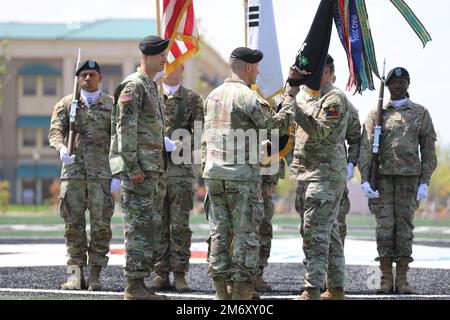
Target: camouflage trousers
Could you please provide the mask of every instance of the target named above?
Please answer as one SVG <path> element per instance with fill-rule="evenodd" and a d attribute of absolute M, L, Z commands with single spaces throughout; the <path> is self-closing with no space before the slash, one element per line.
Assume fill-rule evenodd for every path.
<path fill-rule="evenodd" d="M 193 199 L 194 195 L 193 186 L 193 177 L 185 176 L 169 176 L 167 182 L 167 191 L 164 200 L 161 230 L 161 238 L 157 260 L 155 264 L 155 272 L 161 274 L 171 272 L 187 272 L 189 267 L 190 251 L 192 231 L 189 226 L 189 218 L 190 212 L 193 208 Z"/>
<path fill-rule="evenodd" d="M 162 212 L 163 202 L 166 191 L 166 174 L 157 172 L 146 172 L 146 176 L 144 182 L 140 184 L 134 184 L 125 176 L 121 177 L 121 186 L 122 190 L 121 203 L 123 218 L 124 231 L 125 259 L 124 274 L 127 279 L 139 279 L 147 277 L 153 270 L 155 261 L 156 251 L 159 247 L 161 232 Z"/>
<path fill-rule="evenodd" d="M 303 216 L 303 221 L 301 230 L 303 235 L 303 249 L 306 261 L 305 266 L 306 271 L 305 276 L 305 287 L 313 287 L 318 288 L 322 287 L 326 278 L 328 287 L 345 287 L 345 260 L 342 243 L 338 227 L 337 216 L 341 199 L 345 186 L 345 181 L 315 181 L 311 182 L 302 183 L 301 188 L 304 188 L 303 207 L 299 208 L 302 212 Z"/>
<path fill-rule="evenodd" d="M 345 240 L 347 233 L 346 217 L 350 210 L 349 189 L 345 186 L 343 194 L 341 200 L 337 217 L 338 227 L 342 243 L 344 245 Z M 301 218 L 300 233 L 303 237 L 304 206 L 305 194 L 305 189 L 308 182 L 300 181 L 296 190 L 295 207 Z"/>
<path fill-rule="evenodd" d="M 276 185 L 271 177 L 267 180 L 263 175 L 262 184 L 262 193 L 264 204 L 264 213 L 262 221 L 260 227 L 259 231 L 261 244 L 260 250 L 259 261 L 259 265 L 260 273 L 262 276 L 264 268 L 268 266 L 268 260 L 270 256 L 272 237 L 273 239 L 273 233 L 272 220 L 274 213 L 275 205 L 274 207 L 273 195 Z"/>
<path fill-rule="evenodd" d="M 259 229 L 263 216 L 263 202 L 260 182 L 240 181 L 213 179 L 205 179 L 209 201 L 208 212 L 209 216 L 210 238 L 210 249 L 208 274 L 212 279 L 221 278 L 232 281 L 249 281 L 254 279 L 259 272 L 259 256 L 260 246 Z"/>
<path fill-rule="evenodd" d="M 340 234 L 342 245 L 344 245 L 347 232 L 346 217 L 350 210 L 351 205 L 350 204 L 349 195 L 349 191 L 347 185 L 345 185 L 344 191 L 341 200 L 338 213 L 337 219 L 339 232 Z"/>
<path fill-rule="evenodd" d="M 379 256 L 376 260 L 382 257 L 391 257 L 395 262 L 401 257 L 409 258 L 411 262 L 412 260 L 413 225 L 413 220 L 415 212 L 418 206 L 416 199 L 419 181 L 419 176 L 380 176 L 377 181 L 380 197 L 376 199 L 369 199 L 369 206 L 371 213 L 375 215 L 376 221 L 376 237 L 378 254 Z"/>
<path fill-rule="evenodd" d="M 63 179 L 61 182 L 59 200 L 60 198 L 60 216 L 65 220 L 65 235 L 68 258 L 67 265 L 87 266 L 87 262 L 91 265 L 97 265 L 102 267 L 106 267 L 109 258 L 107 256 L 110 247 L 111 233 L 111 218 L 114 212 L 114 204 L 110 190 L 110 179 L 92 181 L 69 179 Z M 90 215 L 90 241 L 88 242 L 86 231 L 86 219 L 85 215 L 88 208 Z"/>

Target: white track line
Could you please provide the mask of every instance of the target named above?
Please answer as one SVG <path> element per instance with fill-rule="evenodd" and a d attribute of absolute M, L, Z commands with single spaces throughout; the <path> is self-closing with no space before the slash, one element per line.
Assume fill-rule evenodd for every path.
<path fill-rule="evenodd" d="M 0 292 L 9 293 L 30 293 L 49 294 L 72 295 L 102 296 L 123 296 L 123 292 L 94 291 L 78 290 L 62 290 L 36 289 L 14 288 L 0 288 Z M 351 295 L 346 295 L 347 298 L 360 299 L 375 299 L 373 298 L 382 299 L 396 298 L 423 299 L 425 298 L 430 299 L 434 299 L 445 298 L 450 299 L 450 295 L 395 295 L 357 295 L 353 294 Z M 213 295 L 197 294 L 187 294 L 167 293 L 162 294 L 169 297 L 191 298 L 211 300 L 213 299 Z M 273 300 L 284 299 L 288 300 L 297 297 L 297 295 L 265 295 L 260 297 L 264 300 Z"/>

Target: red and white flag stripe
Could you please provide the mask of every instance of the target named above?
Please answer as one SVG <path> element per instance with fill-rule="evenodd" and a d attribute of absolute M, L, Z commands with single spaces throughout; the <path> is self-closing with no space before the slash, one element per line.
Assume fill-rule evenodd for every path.
<path fill-rule="evenodd" d="M 165 29 L 164 35 L 165 39 L 170 38 L 169 48 L 168 61 L 165 67 L 165 73 L 168 74 L 176 67 L 181 64 L 187 59 L 198 52 L 199 48 L 199 36 L 194 11 L 193 0 L 163 0 L 163 18 Z"/>

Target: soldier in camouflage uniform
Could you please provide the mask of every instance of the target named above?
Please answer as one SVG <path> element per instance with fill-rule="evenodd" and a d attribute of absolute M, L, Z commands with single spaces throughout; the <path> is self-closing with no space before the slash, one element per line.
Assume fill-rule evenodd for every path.
<path fill-rule="evenodd" d="M 306 86 L 299 97 L 299 107 L 296 114 L 296 120 L 299 127 L 296 133 L 296 141 L 292 166 L 291 176 L 297 180 L 305 183 L 304 211 L 303 236 L 303 248 L 306 260 L 305 290 L 297 299 L 344 299 L 345 273 L 345 259 L 337 223 L 337 217 L 340 201 L 345 187 L 346 171 L 346 158 L 345 137 L 347 125 L 349 103 L 344 93 L 333 85 L 334 73 L 333 59 L 328 55 L 321 82 L 320 97 Z M 320 297 L 320 289 L 324 283 L 326 276 L 328 291 Z"/>
<path fill-rule="evenodd" d="M 390 101 L 382 109 L 382 119 L 378 171 L 375 192 L 369 184 L 370 179 L 373 138 L 373 133 L 378 109 L 373 109 L 368 115 L 363 128 L 359 160 L 363 193 L 369 198 L 369 206 L 377 221 L 376 234 L 378 256 L 376 260 L 380 260 L 381 278 L 381 287 L 377 292 L 384 293 L 391 293 L 394 289 L 392 263 L 396 261 L 395 289 L 402 294 L 413 293 L 407 281 L 408 264 L 412 261 L 413 219 L 420 200 L 427 196 L 427 189 L 432 174 L 437 164 L 435 149 L 436 135 L 430 115 L 426 108 L 409 100 L 408 90 L 410 79 L 406 69 L 399 67 L 391 70 L 386 79 L 386 84 L 390 92 Z"/>
<path fill-rule="evenodd" d="M 173 272 L 174 280 L 173 285 L 177 291 L 191 291 L 186 281 L 185 276 L 189 266 L 191 238 L 192 232 L 189 227 L 189 215 L 193 207 L 194 187 L 193 189 L 194 179 L 193 160 L 194 124 L 197 120 L 199 129 L 203 127 L 203 98 L 197 93 L 187 89 L 181 85 L 184 66 L 181 65 L 163 79 L 166 121 L 165 126 L 165 133 L 167 137 L 172 137 L 176 140 L 183 140 L 184 136 L 189 135 L 191 145 L 179 152 L 175 163 L 172 159 L 176 151 L 169 156 L 169 165 L 167 173 L 168 179 L 167 191 L 164 202 L 161 231 L 162 230 L 159 252 L 155 266 L 156 276 L 151 285 L 155 290 L 171 288 L 169 272 Z M 185 156 L 181 153 L 189 151 L 189 163 L 178 162 Z M 176 129 L 187 130 L 177 134 Z"/>
<path fill-rule="evenodd" d="M 144 279 L 153 271 L 155 256 L 159 243 L 163 200 L 166 192 L 166 184 L 167 156 L 164 143 L 164 136 L 165 120 L 163 99 L 154 80 L 156 73 L 162 71 L 166 62 L 168 41 L 156 36 L 147 36 L 140 42 L 139 48 L 142 53 L 141 58 L 141 63 L 136 72 L 127 77 L 117 88 L 115 94 L 115 102 L 113 110 L 110 164 L 113 175 L 119 176 L 121 180 L 122 195 L 121 202 L 123 217 L 125 244 L 125 261 L 124 272 L 127 282 L 124 299 L 129 300 L 141 300 L 164 299 L 164 296 L 158 295 L 145 286 Z"/>
<path fill-rule="evenodd" d="M 361 133 L 361 127 L 358 110 L 349 100 L 349 114 L 345 139 L 348 145 L 347 158 L 347 180 L 352 179 L 354 174 L 354 168 L 357 164 L 359 154 Z M 337 218 L 339 231 L 343 246 L 344 244 L 347 233 L 346 217 L 350 210 L 349 189 L 345 186 L 340 205 Z M 295 207 L 301 218 L 300 233 L 303 237 L 303 215 L 304 211 L 303 209 L 306 183 L 300 180 L 296 192 Z"/>
<path fill-rule="evenodd" d="M 231 52 L 229 63 L 233 76 L 209 94 L 205 102 L 205 125 L 202 138 L 204 169 L 203 174 L 207 188 L 209 203 L 208 209 L 211 240 L 208 275 L 213 279 L 216 292 L 215 299 L 230 299 L 225 281 L 232 281 L 232 299 L 250 299 L 253 291 L 253 282 L 258 272 L 260 243 L 259 226 L 263 217 L 263 204 L 259 163 L 258 159 L 254 159 L 255 153 L 250 151 L 250 147 L 258 146 L 258 142 L 251 139 L 235 143 L 235 138 L 238 131 L 246 131 L 249 135 L 254 131 L 256 140 L 260 129 L 280 128 L 280 134 L 286 133 L 292 117 L 291 110 L 294 106 L 294 98 L 299 88 L 287 86 L 287 91 L 291 96 L 286 97 L 282 110 L 276 114 L 265 101 L 248 87 L 254 83 L 259 72 L 258 63 L 262 58 L 262 51 L 240 47 Z"/>
<path fill-rule="evenodd" d="M 66 96 L 55 105 L 51 120 L 49 135 L 50 146 L 59 151 L 62 162 L 60 194 L 60 214 L 65 222 L 65 234 L 67 251 L 69 258 L 67 262 L 71 276 L 62 286 L 62 290 L 73 289 L 86 289 L 83 271 L 88 262 L 90 269 L 88 284 L 88 290 L 101 290 L 100 272 L 102 268 L 107 267 L 108 259 L 107 255 L 111 238 L 111 220 L 114 210 L 114 204 L 110 190 L 111 180 L 111 173 L 108 163 L 108 156 L 110 144 L 112 97 L 98 89 L 102 78 L 100 66 L 94 60 L 88 60 L 81 65 L 75 74 L 79 77 L 81 92 L 80 101 L 76 112 L 74 150 L 70 156 L 66 146 L 69 133 L 69 111 L 73 95 Z M 88 245 L 85 214 L 88 208 L 90 213 L 90 240 Z"/>

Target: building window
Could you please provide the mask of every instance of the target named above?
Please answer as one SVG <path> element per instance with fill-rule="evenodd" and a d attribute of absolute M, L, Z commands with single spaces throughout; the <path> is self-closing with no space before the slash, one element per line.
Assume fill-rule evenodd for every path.
<path fill-rule="evenodd" d="M 102 91 L 103 91 L 111 95 L 114 95 L 115 88 L 120 84 L 122 77 L 122 66 L 120 65 L 102 65 L 102 72 L 103 76 L 102 83 Z"/>
<path fill-rule="evenodd" d="M 34 204 L 36 199 L 35 200 L 36 190 L 36 179 L 30 178 L 26 179 L 22 179 L 22 203 L 25 204 Z"/>
<path fill-rule="evenodd" d="M 48 147 L 50 146 L 48 137 L 49 135 L 49 128 L 43 128 L 43 145 L 44 147 Z"/>
<path fill-rule="evenodd" d="M 36 130 L 33 128 L 23 128 L 23 146 L 26 147 L 35 147 L 36 145 Z"/>
<path fill-rule="evenodd" d="M 37 81 L 36 77 L 27 77 L 23 78 L 23 95 L 26 96 L 35 96 L 37 91 Z"/>
<path fill-rule="evenodd" d="M 56 96 L 57 94 L 57 79 L 54 77 L 50 77 L 52 78 L 44 78 L 43 83 L 43 92 L 44 96 Z"/>
<path fill-rule="evenodd" d="M 108 79 L 103 78 L 102 81 L 101 86 L 101 90 L 106 93 L 110 94 L 110 88 L 109 81 L 106 80 Z"/>

